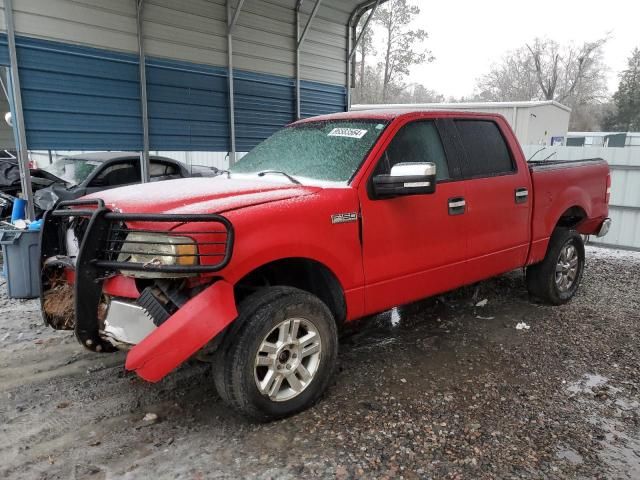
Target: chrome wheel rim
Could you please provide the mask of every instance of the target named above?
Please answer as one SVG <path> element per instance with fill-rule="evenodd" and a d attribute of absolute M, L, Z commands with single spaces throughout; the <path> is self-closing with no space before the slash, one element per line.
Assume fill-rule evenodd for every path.
<path fill-rule="evenodd" d="M 579 262 L 579 256 L 577 248 L 571 243 L 565 244 L 560 253 L 556 267 L 555 280 L 558 290 L 563 293 L 569 291 L 575 283 L 578 274 Z"/>
<path fill-rule="evenodd" d="M 254 361 L 254 374 L 256 385 L 261 394 L 276 402 L 287 401 L 299 395 L 311 384 L 319 368 L 322 350 L 322 344 L 318 330 L 311 321 L 301 318 L 290 318 L 281 322 L 266 335 L 260 344 Z"/>

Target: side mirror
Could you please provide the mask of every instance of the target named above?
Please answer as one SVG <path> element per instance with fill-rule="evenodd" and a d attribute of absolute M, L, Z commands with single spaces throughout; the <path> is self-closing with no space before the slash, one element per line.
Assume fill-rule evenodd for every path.
<path fill-rule="evenodd" d="M 414 163 L 398 163 L 391 168 L 390 174 L 376 175 L 373 179 L 373 189 L 376 197 L 393 197 L 398 196 L 435 193 L 436 184 L 436 164 L 428 162 Z"/>

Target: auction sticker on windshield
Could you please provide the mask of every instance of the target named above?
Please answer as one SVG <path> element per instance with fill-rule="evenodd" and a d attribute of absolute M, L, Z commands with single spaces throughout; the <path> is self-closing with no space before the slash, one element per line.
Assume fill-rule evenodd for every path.
<path fill-rule="evenodd" d="M 328 136 L 344 137 L 362 139 L 367 132 L 368 131 L 363 129 L 345 128 L 333 128 L 328 134 Z"/>

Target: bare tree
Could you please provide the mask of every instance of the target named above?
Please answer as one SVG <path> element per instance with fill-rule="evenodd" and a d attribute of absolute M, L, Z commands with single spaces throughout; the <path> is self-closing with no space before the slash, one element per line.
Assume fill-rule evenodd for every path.
<path fill-rule="evenodd" d="M 376 51 L 373 42 L 373 32 L 371 28 L 367 28 L 362 37 L 358 47 L 359 60 L 358 65 L 359 74 L 356 83 L 361 89 L 365 83 L 365 79 L 367 71 L 366 66 L 366 60 L 369 55 L 375 56 L 377 52 Z M 366 21 L 366 17 L 363 17 L 360 22 L 359 28 L 362 29 Z"/>
<path fill-rule="evenodd" d="M 377 9 L 374 20 L 383 29 L 385 40 L 384 57 L 381 63 L 383 67 L 382 88 L 382 102 L 388 101 L 392 90 L 403 90 L 402 80 L 404 76 L 409 74 L 410 67 L 416 64 L 433 61 L 431 54 L 428 50 L 416 51 L 416 44 L 425 40 L 428 36 L 425 30 L 419 29 L 409 29 L 412 18 L 420 12 L 419 7 L 409 4 L 407 0 L 390 0 Z"/>
<path fill-rule="evenodd" d="M 365 65 L 365 73 L 359 85 L 359 87 L 355 89 L 353 97 L 353 102 L 356 103 L 371 104 L 380 103 L 382 98 L 382 73 L 380 65 L 375 66 Z"/>
<path fill-rule="evenodd" d="M 478 95 L 485 100 L 506 101 L 513 100 L 555 100 L 573 107 L 579 105 L 598 102 L 606 96 L 606 68 L 602 61 L 602 49 L 608 38 L 604 38 L 590 42 L 585 42 L 581 45 L 561 45 L 550 39 L 536 39 L 531 43 L 509 53 L 498 63 L 492 66 L 489 72 L 478 80 L 477 85 Z"/>
<path fill-rule="evenodd" d="M 615 104 L 604 102 L 596 102 L 598 103 L 583 104 L 577 105 L 572 108 L 569 127 L 570 131 L 601 131 L 606 125 L 607 120 L 615 110 Z"/>
<path fill-rule="evenodd" d="M 433 90 L 427 88 L 423 85 L 415 83 L 409 85 L 401 92 L 396 95 L 393 99 L 393 103 L 441 103 L 445 101 L 445 96 Z"/>
<path fill-rule="evenodd" d="M 543 99 L 557 101 L 570 104 L 585 103 L 601 98 L 606 94 L 606 87 L 604 75 L 605 71 L 602 61 L 602 49 L 608 38 L 604 38 L 590 42 L 585 42 L 580 46 L 567 45 L 563 47 L 553 40 L 545 39 L 536 39 L 532 45 L 525 45 L 533 60 L 537 82 Z"/>
<path fill-rule="evenodd" d="M 510 52 L 504 56 L 500 62 L 493 65 L 488 73 L 479 78 L 477 82 L 477 93 L 475 100 L 489 101 L 533 100 L 538 98 L 539 88 L 535 72 L 533 60 L 526 49 L 521 48 Z"/>

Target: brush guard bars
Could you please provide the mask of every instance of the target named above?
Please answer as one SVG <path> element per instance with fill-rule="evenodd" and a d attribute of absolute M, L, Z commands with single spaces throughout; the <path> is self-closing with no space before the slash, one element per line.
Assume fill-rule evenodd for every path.
<path fill-rule="evenodd" d="M 150 214 L 114 212 L 106 208 L 101 199 L 60 202 L 56 210 L 45 212 L 41 234 L 41 239 L 42 293 L 47 280 L 45 262 L 51 264 L 51 258 L 67 259 L 67 233 L 62 222 L 80 218 L 85 220 L 75 263 L 74 297 L 75 315 L 75 334 L 79 342 L 89 349 L 98 352 L 114 351 L 115 347 L 100 337 L 99 308 L 104 280 L 122 271 L 167 274 L 209 274 L 223 269 L 229 262 L 233 251 L 234 235 L 233 227 L 229 220 L 219 214 Z M 185 255 L 198 257 L 199 263 L 195 265 L 165 265 L 152 262 L 140 263 L 121 261 L 120 250 L 129 232 L 196 237 L 205 237 L 206 241 L 196 242 L 196 252 Z M 127 229 L 127 222 L 156 223 L 177 223 L 166 230 L 150 229 Z M 190 228 L 187 232 L 178 228 L 184 224 L 213 226 L 209 229 Z M 154 245 L 165 244 L 161 242 L 145 241 L 152 250 Z M 44 294 L 41 294 L 41 307 L 43 307 Z M 45 313 L 45 323 L 49 323 Z"/>

